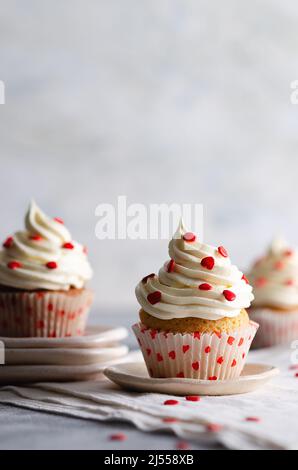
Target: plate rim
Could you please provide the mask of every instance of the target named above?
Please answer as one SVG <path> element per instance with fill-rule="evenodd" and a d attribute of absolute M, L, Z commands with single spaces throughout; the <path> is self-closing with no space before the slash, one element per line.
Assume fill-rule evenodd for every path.
<path fill-rule="evenodd" d="M 116 375 L 122 377 L 128 377 L 133 380 L 137 378 L 139 383 L 140 382 L 143 384 L 147 384 L 152 381 L 156 383 L 156 385 L 177 384 L 200 385 L 204 385 L 210 388 L 216 388 L 219 384 L 221 385 L 258 380 L 265 377 L 265 376 L 269 378 L 272 377 L 277 376 L 280 372 L 279 368 L 275 366 L 262 363 L 248 363 L 245 365 L 252 365 L 265 366 L 269 368 L 268 370 L 259 374 L 255 374 L 243 376 L 241 376 L 235 379 L 231 379 L 214 381 L 205 380 L 201 379 L 183 378 L 178 378 L 174 377 L 170 378 L 161 378 L 143 377 L 130 374 L 121 371 L 117 373 L 117 370 L 123 366 L 128 366 L 131 364 L 141 364 L 135 361 L 133 362 L 128 362 L 121 364 L 112 365 L 107 367 L 104 372 L 104 375 L 108 378 L 113 381 L 110 377 Z M 146 368 L 145 362 L 141 363 Z"/>
<path fill-rule="evenodd" d="M 85 334 L 82 336 L 60 337 L 55 338 L 41 337 L 8 337 L 0 336 L 0 339 L 4 344 L 7 349 L 21 349 L 22 344 L 26 349 L 46 349 L 46 345 L 51 345 L 47 349 L 51 349 L 67 343 L 80 346 L 87 343 L 92 343 L 92 346 L 81 346 L 87 348 L 94 347 L 93 344 L 108 343 L 125 339 L 129 333 L 127 328 L 123 326 L 115 326 L 117 327 L 102 325 L 91 325 L 87 326 Z M 6 343 L 10 344 L 13 343 L 21 345 L 17 347 L 6 346 Z M 93 332 L 97 328 L 102 328 L 104 331 Z M 29 342 L 32 343 L 30 347 L 25 347 L 24 345 Z M 38 344 L 41 345 L 43 342 L 45 346 L 34 346 Z M 116 333 L 118 338 L 112 338 Z"/>

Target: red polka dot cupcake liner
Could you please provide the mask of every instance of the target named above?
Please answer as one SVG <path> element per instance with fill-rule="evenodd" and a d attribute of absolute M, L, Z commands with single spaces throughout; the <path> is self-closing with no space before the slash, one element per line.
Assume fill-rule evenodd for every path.
<path fill-rule="evenodd" d="M 78 336 L 83 335 L 85 328 L 90 307 L 93 300 L 93 292 L 87 289 L 84 289 L 76 293 L 71 294 L 62 292 L 36 292 L 0 293 L 0 336 L 5 337 L 55 337 Z"/>
<path fill-rule="evenodd" d="M 248 326 L 230 334 L 222 333 L 204 333 L 196 332 L 189 334 L 185 334 L 165 332 L 150 329 L 140 323 L 135 324 L 132 328 L 142 351 L 145 362 L 149 373 L 151 377 L 160 378 L 174 377 L 181 378 L 188 378 L 204 380 L 229 380 L 238 377 L 242 372 L 250 346 L 258 328 L 258 324 L 251 321 Z"/>
<path fill-rule="evenodd" d="M 289 313 L 283 312 L 274 312 L 269 309 L 254 308 L 250 310 L 250 317 L 260 325 L 259 330 L 254 340 L 253 347 L 259 348 L 264 347 L 271 347 L 276 345 L 289 343 L 294 340 L 298 340 L 298 311 Z"/>

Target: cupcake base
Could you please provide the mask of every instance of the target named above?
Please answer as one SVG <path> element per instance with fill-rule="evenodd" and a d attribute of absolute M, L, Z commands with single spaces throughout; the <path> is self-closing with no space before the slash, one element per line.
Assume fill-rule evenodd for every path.
<path fill-rule="evenodd" d="M 140 323 L 135 324 L 132 328 L 140 345 L 147 368 L 151 377 L 158 378 L 176 377 L 206 380 L 229 380 L 238 377 L 241 373 L 252 341 L 259 325 L 251 321 L 248 325 L 233 333 L 201 332 L 185 333 L 173 333 L 151 329 Z"/>
<path fill-rule="evenodd" d="M 298 310 L 289 312 L 273 310 L 268 308 L 254 308 L 250 310 L 250 317 L 259 324 L 260 328 L 253 343 L 253 347 L 259 348 L 276 346 L 276 345 L 289 343 L 294 340 L 298 340 Z"/>
<path fill-rule="evenodd" d="M 87 289 L 72 289 L 68 291 L 38 291 L 30 292 L 24 291 L 0 292 L 0 336 L 5 337 L 55 337 L 78 336 L 83 335 L 85 328 L 89 309 L 93 299 L 93 292 Z"/>

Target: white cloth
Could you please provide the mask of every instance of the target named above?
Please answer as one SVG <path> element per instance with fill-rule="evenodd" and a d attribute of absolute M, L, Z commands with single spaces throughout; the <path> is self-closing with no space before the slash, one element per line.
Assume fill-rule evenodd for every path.
<path fill-rule="evenodd" d="M 279 366 L 281 374 L 259 390 L 248 394 L 218 397 L 202 397 L 200 402 L 190 402 L 181 397 L 176 398 L 181 403 L 177 406 L 163 406 L 164 401 L 172 396 L 157 394 L 129 392 L 120 389 L 105 379 L 94 382 L 82 382 L 61 384 L 55 383 L 46 383 L 25 387 L 4 386 L 0 390 L 0 403 L 4 403 L 32 409 L 94 420 L 117 420 L 129 422 L 142 431 L 165 431 L 172 432 L 184 439 L 199 442 L 216 441 L 231 449 L 298 449 L 298 378 L 294 376 L 297 371 L 290 369 L 292 349 L 288 347 L 280 347 L 264 350 L 249 352 L 249 361 L 266 363 Z M 215 433 L 206 432 L 205 424 L 209 422 L 223 425 L 222 431 Z M 168 416 L 178 418 L 176 423 L 164 423 L 163 418 Z M 259 422 L 246 421 L 246 417 L 259 417 Z"/>

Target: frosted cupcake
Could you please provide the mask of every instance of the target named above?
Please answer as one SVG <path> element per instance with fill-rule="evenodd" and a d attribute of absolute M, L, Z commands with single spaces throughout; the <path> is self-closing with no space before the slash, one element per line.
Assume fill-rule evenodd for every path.
<path fill-rule="evenodd" d="M 280 240 L 274 240 L 264 257 L 258 260 L 253 267 L 249 275 L 249 278 L 254 288 L 255 299 L 250 310 L 251 316 L 254 319 L 260 324 L 260 328 L 255 340 L 254 344 L 259 347 L 272 346 L 282 343 L 286 343 L 298 338 L 298 254 L 297 250 L 290 249 L 284 241 Z"/>
<path fill-rule="evenodd" d="M 215 247 L 203 243 L 192 233 L 187 232 L 181 222 L 176 233 L 169 244 L 169 259 L 159 271 L 159 275 L 151 274 L 143 278 L 136 288 L 136 297 L 141 306 L 140 314 L 140 322 L 134 325 L 133 329 L 141 348 L 149 373 L 153 377 L 179 377 L 212 380 L 233 379 L 241 374 L 250 345 L 257 329 L 257 325 L 250 321 L 246 309 L 253 299 L 252 290 L 245 277 L 230 261 L 227 251 L 223 246 Z"/>
<path fill-rule="evenodd" d="M 92 277 L 92 272 L 83 246 L 73 240 L 69 232 L 61 219 L 48 217 L 32 201 L 25 218 L 25 229 L 7 238 L 0 253 L 0 336 L 19 337 L 58 337 L 80 335 L 84 332 L 87 316 L 93 297 L 92 292 L 85 287 L 85 283 Z"/>

